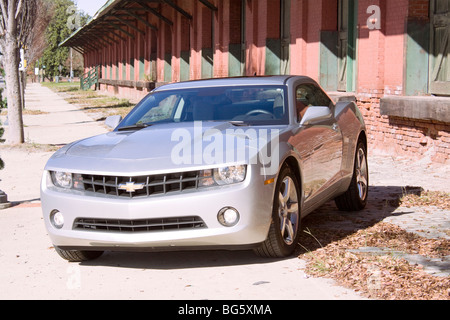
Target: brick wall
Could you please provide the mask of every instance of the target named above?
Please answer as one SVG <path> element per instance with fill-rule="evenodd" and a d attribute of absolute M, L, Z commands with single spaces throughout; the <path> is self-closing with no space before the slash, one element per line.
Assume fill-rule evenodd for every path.
<path fill-rule="evenodd" d="M 417 0 L 384 1 L 360 0 L 358 23 L 360 28 L 359 35 L 357 103 L 366 121 L 371 148 L 389 153 L 408 156 L 414 159 L 427 158 L 434 162 L 449 163 L 450 155 L 450 124 L 444 122 L 413 119 L 380 115 L 380 98 L 386 95 L 402 96 L 404 91 L 404 77 L 403 79 L 405 52 L 405 28 L 407 19 L 429 19 L 429 1 Z M 369 30 L 365 25 L 367 18 L 366 8 L 372 4 L 376 4 L 382 6 L 382 30 Z"/>
<path fill-rule="evenodd" d="M 370 147 L 373 150 L 380 151 L 394 155 L 401 155 L 410 157 L 412 159 L 421 159 L 426 158 L 434 162 L 443 163 L 449 163 L 450 155 L 450 124 L 438 121 L 414 119 L 381 115 L 379 98 L 375 97 L 370 97 L 358 96 L 357 102 L 366 122 Z"/>
<path fill-rule="evenodd" d="M 408 4 L 408 17 L 410 18 L 428 20 L 430 7 L 430 0 L 410 0 Z"/>

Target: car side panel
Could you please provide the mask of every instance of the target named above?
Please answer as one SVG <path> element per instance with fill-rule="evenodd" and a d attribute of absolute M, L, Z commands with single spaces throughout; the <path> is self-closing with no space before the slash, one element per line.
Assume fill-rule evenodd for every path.
<path fill-rule="evenodd" d="M 357 106 L 354 102 L 337 102 L 335 109 L 335 116 L 341 129 L 343 137 L 343 158 L 341 171 L 342 171 L 343 182 L 341 188 L 343 192 L 348 189 L 353 172 L 357 141 L 361 133 L 365 135 L 365 124 L 362 115 Z"/>

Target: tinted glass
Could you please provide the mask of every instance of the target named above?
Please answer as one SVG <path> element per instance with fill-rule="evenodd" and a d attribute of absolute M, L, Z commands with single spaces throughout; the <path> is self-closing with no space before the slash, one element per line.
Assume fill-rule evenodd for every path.
<path fill-rule="evenodd" d="M 276 86 L 235 86 L 231 87 L 219 87 L 201 88 L 156 92 L 148 96 L 135 107 L 121 124 L 119 128 L 128 126 L 172 122 L 213 121 L 236 121 L 243 122 L 253 125 L 282 124 L 288 123 L 288 110 L 286 100 L 285 88 Z"/>

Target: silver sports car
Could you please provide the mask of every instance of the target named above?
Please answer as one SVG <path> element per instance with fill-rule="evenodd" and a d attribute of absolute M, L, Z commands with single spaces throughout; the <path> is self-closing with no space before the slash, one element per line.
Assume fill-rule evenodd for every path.
<path fill-rule="evenodd" d="M 365 207 L 368 194 L 367 140 L 363 118 L 354 102 L 334 103 L 314 80 L 300 76 L 271 76 L 202 80 L 170 84 L 155 89 L 134 108 L 123 120 L 117 116 L 109 117 L 106 122 L 114 131 L 69 144 L 55 153 L 46 165 L 41 185 L 42 208 L 46 227 L 57 252 L 68 261 L 82 261 L 96 258 L 106 251 L 212 249 L 240 249 L 253 248 L 260 256 L 281 257 L 291 255 L 298 242 L 301 219 L 332 198 L 340 210 L 359 210 Z"/>

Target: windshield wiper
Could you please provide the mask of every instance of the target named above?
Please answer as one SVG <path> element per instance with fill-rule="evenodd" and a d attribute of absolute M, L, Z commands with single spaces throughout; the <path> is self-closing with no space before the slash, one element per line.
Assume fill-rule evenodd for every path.
<path fill-rule="evenodd" d="M 135 130 L 139 130 L 151 126 L 151 124 L 139 123 L 137 124 L 132 125 L 128 126 L 125 126 L 118 129 L 116 130 L 120 131 Z"/>
<path fill-rule="evenodd" d="M 251 125 L 243 121 L 227 121 L 231 124 L 235 126 L 249 126 Z"/>

